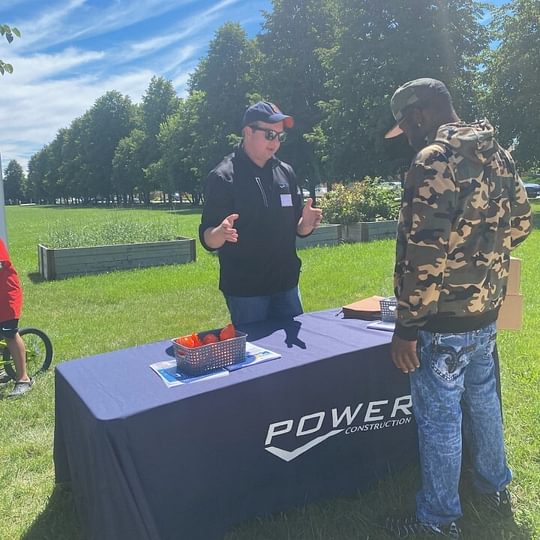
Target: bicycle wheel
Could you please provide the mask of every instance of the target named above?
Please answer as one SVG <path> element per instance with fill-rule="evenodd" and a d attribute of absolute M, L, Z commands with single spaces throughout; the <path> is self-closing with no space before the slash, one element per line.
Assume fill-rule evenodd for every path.
<path fill-rule="evenodd" d="M 26 365 L 28 375 L 33 378 L 36 375 L 47 370 L 52 362 L 53 354 L 53 349 L 51 341 L 46 333 L 36 328 L 21 328 L 19 333 L 25 345 L 26 351 Z M 7 348 L 4 354 L 4 360 L 11 360 L 5 364 L 5 370 L 12 378 L 16 378 L 15 366 Z"/>

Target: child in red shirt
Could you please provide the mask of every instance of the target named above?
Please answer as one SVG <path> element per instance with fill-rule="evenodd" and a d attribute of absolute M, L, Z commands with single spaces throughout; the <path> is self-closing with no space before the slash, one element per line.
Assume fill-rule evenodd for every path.
<path fill-rule="evenodd" d="M 26 353 L 24 343 L 18 332 L 18 324 L 22 308 L 22 292 L 18 275 L 11 262 L 10 257 L 3 240 L 0 237 L 0 337 L 4 338 L 11 355 L 15 363 L 16 377 L 14 388 L 8 397 L 17 397 L 31 389 L 33 381 L 28 375 L 26 369 Z M 0 384 L 8 382 L 11 378 L 3 369 L 0 373 Z"/>

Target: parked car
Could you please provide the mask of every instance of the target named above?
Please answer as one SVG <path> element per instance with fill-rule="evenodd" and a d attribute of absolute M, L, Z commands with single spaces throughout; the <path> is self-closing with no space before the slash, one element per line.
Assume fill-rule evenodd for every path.
<path fill-rule="evenodd" d="M 316 197 L 320 197 L 324 196 L 327 192 L 327 188 L 324 186 L 319 185 L 315 187 L 315 193 Z M 304 188 L 303 187 L 302 192 L 304 197 L 306 198 L 310 196 L 310 193 L 308 189 Z"/>
<path fill-rule="evenodd" d="M 540 184 L 532 183 L 524 183 L 524 186 L 526 190 L 528 198 L 532 199 L 540 197 Z"/>
<path fill-rule="evenodd" d="M 402 188 L 401 182 L 398 181 L 394 181 L 386 180 L 381 182 L 381 186 L 387 187 L 396 191 L 400 192 Z"/>

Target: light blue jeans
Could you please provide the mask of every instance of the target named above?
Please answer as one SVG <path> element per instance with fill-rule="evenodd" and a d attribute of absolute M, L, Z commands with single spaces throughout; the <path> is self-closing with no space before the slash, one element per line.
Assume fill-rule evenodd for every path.
<path fill-rule="evenodd" d="M 281 292 L 266 296 L 258 296 L 244 297 L 224 295 L 231 316 L 232 324 L 237 325 L 244 324 L 266 320 L 277 320 L 290 319 L 303 313 L 303 309 L 300 296 L 299 287 L 294 288 Z"/>
<path fill-rule="evenodd" d="M 493 323 L 482 329 L 458 334 L 446 334 L 419 331 L 417 349 L 421 366 L 410 375 L 413 409 L 418 427 L 422 487 L 416 498 L 418 519 L 424 523 L 447 524 L 460 518 L 462 514 L 458 490 L 462 460 L 462 431 L 465 438 L 465 443 L 471 454 L 474 476 L 473 481 L 476 489 L 481 493 L 490 493 L 503 490 L 511 480 L 512 474 L 506 463 L 500 402 L 496 389 L 495 365 L 493 358 L 496 336 L 496 327 Z"/>

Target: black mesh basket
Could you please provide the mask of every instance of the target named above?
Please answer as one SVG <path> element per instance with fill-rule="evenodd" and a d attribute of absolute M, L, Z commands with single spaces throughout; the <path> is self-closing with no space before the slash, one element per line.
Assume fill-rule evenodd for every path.
<path fill-rule="evenodd" d="M 385 322 L 394 322 L 396 319 L 396 315 L 397 301 L 395 297 L 388 297 L 380 300 L 381 316 L 381 320 Z"/>
<path fill-rule="evenodd" d="M 241 362 L 245 359 L 246 349 L 246 338 L 247 334 L 236 331 L 236 337 L 202 346 L 194 348 L 190 348 L 178 343 L 176 339 L 172 340 L 175 356 L 177 363 L 177 370 L 188 375 L 200 375 L 232 364 Z M 213 330 L 199 333 L 201 340 L 209 333 L 219 335 L 220 329 Z"/>

